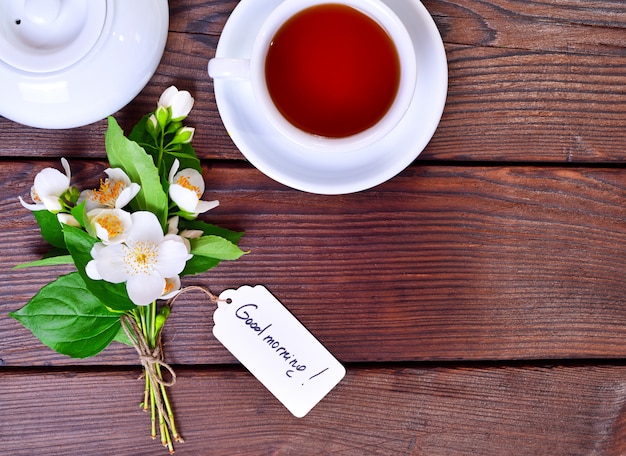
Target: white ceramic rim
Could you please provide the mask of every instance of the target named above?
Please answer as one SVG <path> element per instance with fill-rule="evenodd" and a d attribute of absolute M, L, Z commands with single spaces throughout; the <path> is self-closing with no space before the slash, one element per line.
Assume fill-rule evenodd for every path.
<path fill-rule="evenodd" d="M 404 24 L 389 7 L 379 0 L 297 0 L 285 0 L 275 9 L 264 22 L 254 43 L 250 60 L 250 78 L 259 107 L 281 133 L 302 146 L 323 154 L 331 154 L 364 148 L 388 134 L 398 123 L 404 115 L 411 102 L 415 88 L 417 69 L 413 44 Z M 364 131 L 354 135 L 342 138 L 329 138 L 307 133 L 295 127 L 284 118 L 273 103 L 267 89 L 265 78 L 265 58 L 272 39 L 283 24 L 291 17 L 301 11 L 311 7 L 333 3 L 341 3 L 365 14 L 376 22 L 387 32 L 394 42 L 401 65 L 401 73 L 400 82 L 394 102 L 385 115 L 378 123 Z"/>
<path fill-rule="evenodd" d="M 169 9 L 167 0 L 106 0 L 106 18 L 101 35 L 91 50 L 73 64 L 58 71 L 46 72 L 35 72 L 23 71 L 0 60 L 0 115 L 19 123 L 37 128 L 58 129 L 72 128 L 91 124 L 113 114 L 130 102 L 147 84 L 157 69 L 165 48 L 169 22 Z"/>

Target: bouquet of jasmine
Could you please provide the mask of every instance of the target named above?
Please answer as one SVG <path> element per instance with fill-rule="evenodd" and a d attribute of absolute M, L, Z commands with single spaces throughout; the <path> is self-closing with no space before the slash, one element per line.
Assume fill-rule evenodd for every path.
<path fill-rule="evenodd" d="M 200 163 L 191 144 L 195 129 L 182 125 L 193 105 L 191 94 L 172 86 L 163 93 L 154 112 L 143 117 L 127 137 L 114 119 L 110 116 L 105 137 L 105 146 L 110 167 L 95 189 L 81 191 L 72 185 L 69 165 L 66 159 L 61 160 L 65 173 L 53 168 L 43 169 L 36 177 L 31 192 L 32 203 L 20 202 L 35 215 L 43 236 L 53 247 L 44 259 L 17 267 L 75 264 L 76 271 L 60 277 L 45 286 L 21 309 L 11 314 L 47 346 L 65 355 L 80 358 L 96 355 L 113 341 L 128 343 L 138 351 L 144 369 L 145 389 L 142 406 L 151 412 L 153 439 L 159 433 L 164 446 L 173 452 L 173 442 L 182 440 L 177 430 L 166 388 L 175 382 L 175 373 L 164 361 L 160 343 L 162 327 L 170 312 L 172 300 L 181 290 L 180 277 L 203 272 L 215 266 L 222 260 L 235 260 L 243 254 L 237 245 L 242 234 L 200 221 L 197 216 L 219 205 L 218 201 L 203 201 L 204 185 Z"/>

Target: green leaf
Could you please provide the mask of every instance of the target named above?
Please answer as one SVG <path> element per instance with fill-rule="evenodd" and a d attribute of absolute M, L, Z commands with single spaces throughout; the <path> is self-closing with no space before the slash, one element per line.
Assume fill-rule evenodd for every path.
<path fill-rule="evenodd" d="M 234 244 L 238 244 L 245 232 L 238 232 L 227 229 L 198 220 L 180 220 L 179 225 L 179 231 L 186 229 L 200 230 L 206 235 L 214 235 L 223 237 Z"/>
<path fill-rule="evenodd" d="M 47 252 L 41 257 L 44 259 L 49 258 L 66 255 L 70 252 L 65 248 L 58 248 L 54 247 Z"/>
<path fill-rule="evenodd" d="M 236 244 L 220 236 L 214 235 L 208 235 L 195 239 L 190 239 L 192 258 L 188 260 L 183 271 L 180 275 L 182 276 L 196 274 L 204 272 L 216 266 L 223 260 L 236 260 L 246 253 L 239 249 Z"/>
<path fill-rule="evenodd" d="M 73 264 L 73 259 L 71 255 L 60 255 L 56 256 L 21 264 L 15 266 L 13 269 L 22 269 L 32 267 L 52 266 L 69 264 Z"/>
<path fill-rule="evenodd" d="M 151 113 L 143 116 L 137 124 L 133 128 L 128 136 L 129 139 L 140 144 L 151 144 L 155 141 L 147 130 L 146 123 L 151 115 Z"/>
<path fill-rule="evenodd" d="M 212 235 L 204 236 L 194 239 L 190 239 L 191 249 L 191 254 L 221 260 L 235 260 L 246 254 L 237 245 L 220 236 Z"/>
<path fill-rule="evenodd" d="M 184 144 L 181 144 L 179 149 L 175 150 L 167 151 L 167 154 L 178 159 L 180 163 L 179 170 L 190 168 L 195 169 L 202 174 L 202 169 L 200 160 L 197 157 L 194 149 L 192 145 L 188 143 Z M 167 168 L 171 167 L 171 163 L 173 163 L 173 158 Z"/>
<path fill-rule="evenodd" d="M 225 239 L 236 246 L 245 232 L 237 232 L 206 223 L 200 220 L 180 220 L 179 226 L 179 230 L 190 229 L 202 231 L 205 236 L 218 236 Z M 222 260 L 210 257 L 195 254 L 186 264 L 184 271 L 181 274 L 181 276 L 196 274 L 204 272 L 218 265 Z"/>
<path fill-rule="evenodd" d="M 86 212 L 86 201 L 83 201 L 83 202 L 73 208 L 72 208 L 71 212 L 72 216 L 76 219 L 81 226 L 84 227 L 86 226 L 87 217 Z"/>
<path fill-rule="evenodd" d="M 189 260 L 187 262 L 184 269 L 180 275 L 181 277 L 189 275 L 199 274 L 204 272 L 216 266 L 222 261 L 217 259 L 195 255 Z"/>
<path fill-rule="evenodd" d="M 140 121 L 135 125 L 128 136 L 128 139 L 135 142 L 145 150 L 152 158 L 154 163 L 156 163 L 158 159 L 158 151 L 156 137 L 159 131 L 154 131 L 155 137 L 150 133 L 148 127 L 148 120 L 152 114 L 151 112 L 150 114 L 144 115 Z"/>
<path fill-rule="evenodd" d="M 65 245 L 62 227 L 56 215 L 46 210 L 41 210 L 37 211 L 32 211 L 40 227 L 42 238 L 55 247 L 61 248 L 65 248 Z"/>
<path fill-rule="evenodd" d="M 77 358 L 84 358 L 95 355 L 107 347 L 117 334 L 120 328 L 120 315 L 107 310 L 100 300 L 87 290 L 84 282 L 78 272 L 60 277 L 44 287 L 23 307 L 19 310 L 10 314 L 33 333 L 42 343 L 62 354 Z"/>
<path fill-rule="evenodd" d="M 127 345 L 132 347 L 133 346 L 133 342 L 131 341 L 126 333 L 120 324 L 119 330 L 118 331 L 113 340 L 113 341 Z"/>
<path fill-rule="evenodd" d="M 130 205 L 135 209 L 153 212 L 157 217 L 163 226 L 165 226 L 168 210 L 168 197 L 161 184 L 158 170 L 152 157 L 137 143 L 126 138 L 121 128 L 113 117 L 109 117 L 107 130 L 105 136 L 105 146 L 111 168 L 122 168 L 132 181 L 139 184 L 141 189 Z"/>
<path fill-rule="evenodd" d="M 99 241 L 77 227 L 65 226 L 64 230 L 66 243 L 72 257 L 77 268 L 78 272 L 84 281 L 87 289 L 113 311 L 122 311 L 134 309 L 135 305 L 128 296 L 125 284 L 123 283 L 114 284 L 103 280 L 93 280 L 88 277 L 85 271 L 87 263 L 92 260 L 91 251 L 94 244 Z"/>

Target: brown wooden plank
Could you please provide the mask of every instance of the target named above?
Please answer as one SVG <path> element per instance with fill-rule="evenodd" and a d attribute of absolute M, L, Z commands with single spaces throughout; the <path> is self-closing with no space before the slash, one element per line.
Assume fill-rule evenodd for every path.
<path fill-rule="evenodd" d="M 485 455 L 502 454 L 529 455 L 546 454 L 555 455 L 587 454 L 620 455 L 626 451 L 626 436 L 624 432 L 625 368 L 608 366 L 586 367 L 526 367 L 399 368 L 349 368 L 346 378 L 303 419 L 294 418 L 249 374 L 238 369 L 184 370 L 178 372 L 179 382 L 170 390 L 179 427 L 186 442 L 176 446 L 176 455 L 288 454 L 387 455 Z M 167 452 L 148 437 L 149 416 L 138 409 L 143 383 L 135 379 L 138 372 L 103 372 L 1 372 L 0 435 L 4 452 L 13 455 L 119 454 L 152 455 Z"/>
<path fill-rule="evenodd" d="M 441 31 L 447 48 L 450 73 L 450 87 L 447 106 L 439 129 L 421 159 L 478 161 L 625 162 L 626 144 L 621 128 L 626 124 L 626 54 L 624 40 L 624 5 L 620 2 L 551 2 L 518 2 L 499 0 L 488 2 L 468 1 L 461 3 L 434 1 L 426 3 Z M 152 110 L 161 92 L 171 84 L 192 91 L 197 104 L 188 122 L 198 129 L 194 143 L 200 156 L 207 159 L 243 159 L 224 130 L 215 102 L 212 83 L 206 73 L 207 60 L 214 55 L 221 28 L 236 2 L 203 2 L 199 1 L 171 2 L 172 24 L 166 52 L 156 74 L 141 94 L 116 116 L 127 130 L 144 114 Z M 3 156 L 56 157 L 60 156 L 103 157 L 104 121 L 65 132 L 32 129 L 0 118 L 0 152 Z"/>
<path fill-rule="evenodd" d="M 510 162 L 606 162 L 625 163 L 626 140 L 621 132 L 626 124 L 626 72 L 618 70 L 626 67 L 626 50 L 623 56 L 592 56 L 563 53 L 537 53 L 533 51 L 502 48 L 474 48 L 462 46 L 448 46 L 449 78 L 449 94 L 443 117 L 437 132 L 420 158 L 424 159 L 505 161 Z"/>
<path fill-rule="evenodd" d="M 626 29 L 626 5 L 618 0 L 600 2 L 592 0 L 553 0 L 549 2 L 541 1 L 489 0 L 491 1 L 466 0 L 459 2 L 451 2 L 440 0 L 425 0 L 423 3 L 435 19 L 444 38 L 445 42 L 473 46 L 477 46 L 563 52 L 580 54 L 609 55 L 624 55 L 624 29 Z"/>
<path fill-rule="evenodd" d="M 205 286 L 217 293 L 226 288 L 259 283 L 264 284 L 343 361 L 625 357 L 626 324 L 626 176 L 621 168 L 493 167 L 415 166 L 372 191 L 342 196 L 318 196 L 291 190 L 244 166 L 216 165 L 206 169 L 207 198 L 218 198 L 222 204 L 203 219 L 232 229 L 248 231 L 241 245 L 252 252 L 238 262 L 224 263 L 205 275 L 187 278 L 184 283 Z M 32 216 L 20 207 L 16 196 L 26 194 L 36 171 L 57 161 L 40 163 L 6 162 L 0 170 L 1 200 L 6 214 L 0 223 L 0 270 L 3 286 L 0 292 L 0 354 L 6 365 L 74 363 L 49 351 L 5 314 L 22 306 L 43 284 L 57 276 L 55 270 L 10 270 L 16 262 L 37 259 L 45 250 Z M 233 359 L 210 334 L 212 306 L 198 293 L 182 298 L 167 328 L 168 360 L 181 364 L 230 363 Z M 77 186 L 97 181 L 104 163 L 72 161 Z M 85 363 L 135 363 L 132 350 L 119 346 Z"/>

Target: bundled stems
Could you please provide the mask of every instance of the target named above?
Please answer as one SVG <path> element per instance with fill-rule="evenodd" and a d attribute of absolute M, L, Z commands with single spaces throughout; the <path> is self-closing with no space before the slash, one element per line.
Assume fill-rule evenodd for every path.
<path fill-rule="evenodd" d="M 157 313 L 156 303 L 154 302 L 146 306 L 140 306 L 133 310 L 122 315 L 121 320 L 124 330 L 138 353 L 144 369 L 145 384 L 144 397 L 142 407 L 144 411 L 150 411 L 151 419 L 151 437 L 155 438 L 160 435 L 162 444 L 167 447 L 170 453 L 174 453 L 174 442 L 184 442 L 176 429 L 173 412 L 166 388 L 173 385 L 176 381 L 176 376 L 172 368 L 164 362 L 161 347 L 161 333 L 162 325 L 170 310 Z M 165 381 L 162 370 L 167 370 L 172 379 Z"/>

